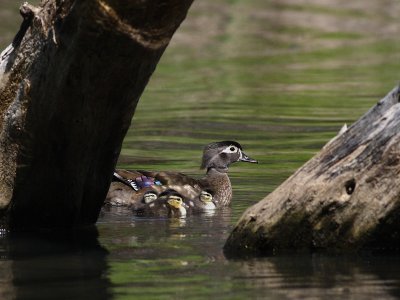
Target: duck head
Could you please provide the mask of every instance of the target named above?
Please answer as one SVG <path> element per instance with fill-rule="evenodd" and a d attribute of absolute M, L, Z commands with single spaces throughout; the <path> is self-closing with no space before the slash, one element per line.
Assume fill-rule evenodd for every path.
<path fill-rule="evenodd" d="M 146 204 L 153 202 L 157 199 L 158 196 L 156 192 L 152 191 L 148 191 L 143 195 L 142 202 Z"/>
<path fill-rule="evenodd" d="M 216 206 L 214 202 L 213 201 L 213 196 L 211 191 L 207 190 L 204 190 L 200 192 L 199 198 L 203 205 L 202 204 L 202 209 L 205 211 L 207 211 L 216 209 Z"/>
<path fill-rule="evenodd" d="M 186 217 L 187 211 L 182 197 L 177 193 L 172 193 L 174 194 L 169 194 L 167 197 L 167 203 L 170 207 L 172 216 L 177 217 Z"/>
<path fill-rule="evenodd" d="M 174 208 L 179 209 L 183 206 L 183 201 L 182 197 L 175 195 L 170 195 L 166 198 L 168 199 L 167 202 L 170 206 Z"/>
<path fill-rule="evenodd" d="M 163 192 L 159 195 L 159 199 L 166 199 L 164 200 L 163 200 L 169 208 L 172 213 L 173 216 L 178 217 L 185 217 L 187 213 L 186 206 L 183 199 L 182 195 L 180 194 L 176 191 L 172 189 L 167 189 L 167 190 Z"/>
<path fill-rule="evenodd" d="M 203 150 L 202 169 L 207 169 L 214 168 L 221 172 L 227 172 L 230 164 L 239 161 L 253 163 L 258 163 L 256 160 L 251 158 L 244 153 L 242 147 L 238 142 L 232 141 L 223 141 L 221 142 L 216 142 L 208 144 Z"/>
<path fill-rule="evenodd" d="M 199 197 L 202 202 L 206 204 L 212 202 L 213 198 L 212 194 L 209 192 L 204 190 L 202 191 L 201 192 Z"/>

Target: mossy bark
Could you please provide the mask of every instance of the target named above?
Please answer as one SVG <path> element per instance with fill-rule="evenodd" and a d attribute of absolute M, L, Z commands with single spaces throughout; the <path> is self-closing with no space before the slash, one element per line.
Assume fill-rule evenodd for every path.
<path fill-rule="evenodd" d="M 0 205 L 3 223 L 12 228 L 39 227 L 66 227 L 93 224 L 97 219 L 100 208 L 107 192 L 123 139 L 128 129 L 139 98 L 173 34 L 183 20 L 193 0 L 128 1 L 124 0 L 45 0 L 38 8 L 25 4 L 20 9 L 25 21 L 13 42 L 0 56 Z"/>
<path fill-rule="evenodd" d="M 230 256 L 243 255 L 264 255 L 289 250 L 312 250 L 321 249 L 331 251 L 355 251 L 364 248 L 397 249 L 400 244 L 400 94 L 400 88 L 396 87 L 383 99 L 353 125 L 333 139 L 316 155 L 263 200 L 246 210 L 236 225 L 224 247 L 225 253 Z"/>

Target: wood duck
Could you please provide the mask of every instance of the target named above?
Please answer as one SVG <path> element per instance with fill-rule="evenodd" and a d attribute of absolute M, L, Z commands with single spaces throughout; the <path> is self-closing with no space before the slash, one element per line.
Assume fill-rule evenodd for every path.
<path fill-rule="evenodd" d="M 115 182 L 112 183 L 106 200 L 110 203 L 117 202 L 113 199 L 116 195 L 120 198 L 119 202 L 129 206 L 142 200 L 145 191 L 152 190 L 159 193 L 168 189 L 173 189 L 187 199 L 193 200 L 199 197 L 202 191 L 212 191 L 213 202 L 217 207 L 228 206 L 232 198 L 232 189 L 230 180 L 227 173 L 230 164 L 241 161 L 242 162 L 257 163 L 257 161 L 249 157 L 244 153 L 241 145 L 234 141 L 224 141 L 211 143 L 204 147 L 202 161 L 201 169 L 206 169 L 206 175 L 201 179 L 195 179 L 181 173 L 170 172 L 137 171 L 117 170 L 113 173 Z"/>
<path fill-rule="evenodd" d="M 193 199 L 187 201 L 187 205 L 189 206 L 191 212 L 195 212 L 193 213 L 200 212 L 211 211 L 216 209 L 216 205 L 213 201 L 213 198 L 212 193 L 213 192 L 204 190 L 200 192 L 199 196 Z"/>
<path fill-rule="evenodd" d="M 133 210 L 136 215 L 140 216 L 163 217 L 167 217 L 182 218 L 186 217 L 188 208 L 184 201 L 183 197 L 178 193 L 172 189 L 168 189 L 160 194 L 157 199 L 145 204 L 141 207 Z M 150 197 L 153 198 L 153 195 Z"/>
<path fill-rule="evenodd" d="M 151 203 L 157 200 L 158 198 L 158 194 L 157 192 L 152 190 L 149 190 L 144 193 L 142 198 L 141 201 L 132 202 L 132 203 L 128 205 L 131 209 L 136 210 L 145 206 L 146 205 Z"/>

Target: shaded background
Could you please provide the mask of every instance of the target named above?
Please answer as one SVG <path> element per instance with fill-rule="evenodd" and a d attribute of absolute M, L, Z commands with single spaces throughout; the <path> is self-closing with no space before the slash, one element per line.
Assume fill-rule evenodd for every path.
<path fill-rule="evenodd" d="M 220 250 L 234 223 L 248 206 L 259 201 L 319 150 L 346 123 L 351 124 L 363 114 L 398 83 L 400 62 L 400 3 L 396 0 L 282 0 L 278 1 L 260 0 L 199 0 L 194 2 L 188 16 L 168 47 L 139 104 L 130 130 L 126 136 L 118 166 L 124 168 L 179 171 L 195 176 L 202 176 L 199 169 L 202 147 L 209 142 L 228 139 L 240 142 L 248 155 L 261 161 L 259 165 L 236 164 L 230 170 L 234 193 L 232 208 L 219 211 L 212 215 L 193 216 L 185 220 L 175 220 L 134 218 L 128 210 L 117 208 L 103 210 L 97 225 L 99 236 L 89 234 L 87 245 L 82 245 L 82 238 L 69 237 L 66 242 L 56 242 L 49 236 L 0 238 L 0 297 L 26 299 L 83 298 L 97 289 L 99 299 L 171 299 L 212 297 L 222 299 L 266 298 L 279 299 L 320 298 L 392 299 L 400 296 L 399 258 L 397 254 L 366 254 L 354 256 L 329 256 L 322 254 L 301 254 L 254 259 L 246 261 L 227 261 Z M 18 3 L 10 0 L 0 0 L 0 47 L 5 48 L 19 27 Z"/>

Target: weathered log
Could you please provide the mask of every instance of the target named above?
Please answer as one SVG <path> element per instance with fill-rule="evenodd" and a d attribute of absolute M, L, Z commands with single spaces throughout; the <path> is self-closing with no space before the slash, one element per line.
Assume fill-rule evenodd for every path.
<path fill-rule="evenodd" d="M 12 43 L 0 56 L 0 206 L 3 222 L 12 228 L 35 227 L 68 227 L 79 225 L 93 224 L 97 219 L 100 208 L 107 192 L 124 137 L 128 129 L 139 98 L 173 34 L 184 18 L 193 0 L 149 0 L 145 1 L 109 0 L 46 0 L 38 8 L 25 4 L 20 8 L 24 19 L 19 32 Z"/>
<path fill-rule="evenodd" d="M 362 248 L 398 249 L 400 242 L 400 99 L 400 88 L 395 88 L 354 124 L 325 145 L 322 150 L 306 163 L 274 191 L 258 203 L 246 210 L 231 233 L 224 247 L 224 251 L 228 256 L 245 255 L 265 255 L 287 250 L 312 250 L 321 249 L 331 251 L 356 251 Z"/>

